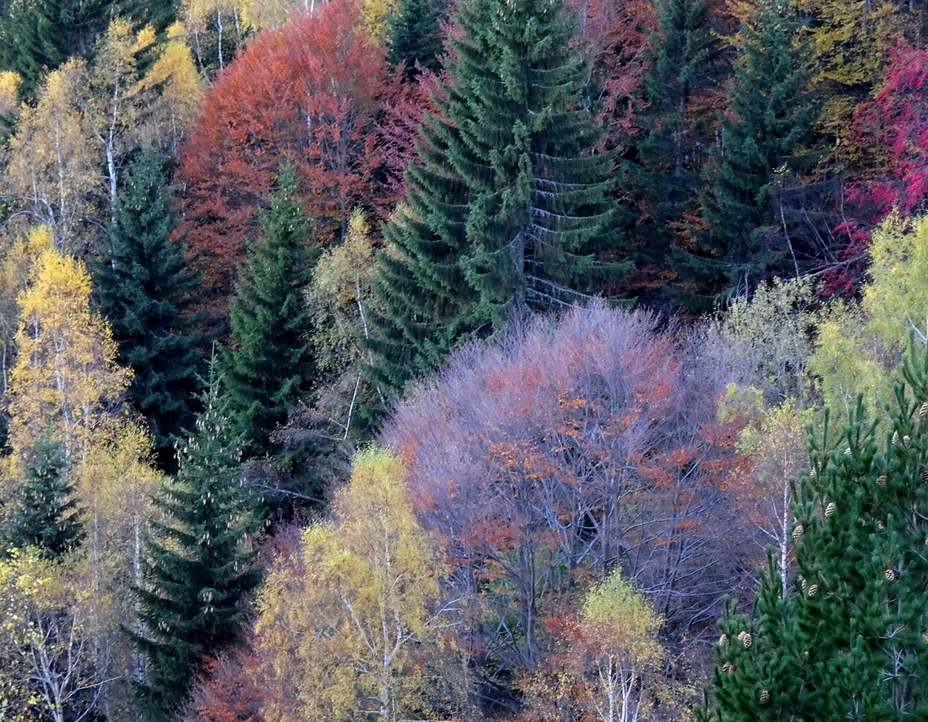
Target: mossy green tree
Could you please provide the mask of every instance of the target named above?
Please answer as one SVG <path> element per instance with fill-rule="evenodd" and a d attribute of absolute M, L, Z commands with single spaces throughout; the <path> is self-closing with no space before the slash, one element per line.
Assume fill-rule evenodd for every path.
<path fill-rule="evenodd" d="M 416 160 L 407 171 L 407 195 L 384 231 L 386 246 L 375 287 L 383 310 L 372 318 L 375 380 L 385 389 L 400 388 L 412 377 L 433 370 L 453 344 L 470 333 L 485 334 L 499 329 L 526 307 L 560 307 L 578 299 L 577 291 L 596 286 L 598 271 L 617 273 L 628 268 L 626 263 L 598 264 L 597 254 L 624 255 L 615 225 L 617 207 L 611 197 L 612 158 L 592 152 L 599 135 L 583 97 L 588 73 L 574 41 L 574 25 L 560 0 L 539 0 L 465 0 L 456 10 L 457 33 L 452 33 L 448 89 L 434 100 L 438 110 L 424 119 Z"/>
<path fill-rule="evenodd" d="M 63 445 L 44 433 L 36 441 L 19 465 L 23 471 L 11 502 L 5 512 L 2 528 L 4 546 L 21 549 L 34 548 L 45 558 L 57 559 L 78 547 L 85 536 L 75 495 L 76 490 L 68 475 L 68 462 Z"/>
<path fill-rule="evenodd" d="M 181 707 L 205 656 L 234 641 L 248 610 L 248 598 L 260 579 L 254 562 L 256 533 L 260 527 L 255 511 L 255 501 L 243 482 L 241 472 L 241 437 L 234 431 L 214 361 L 210 366 L 210 379 L 203 400 L 203 408 L 191 437 L 178 448 L 179 471 L 176 477 L 167 477 L 153 500 L 161 518 L 153 522 L 151 536 L 145 541 L 143 582 L 136 590 L 141 633 L 129 632 L 148 663 L 143 682 L 139 686 L 139 698 L 150 720 L 168 720 Z"/>
<path fill-rule="evenodd" d="M 192 404 L 197 390 L 200 339 L 194 329 L 195 320 L 190 313 L 191 302 L 195 299 L 197 280 L 186 268 L 184 246 L 171 238 L 175 222 L 164 157 L 151 150 L 144 150 L 132 163 L 118 203 L 115 223 L 110 227 L 105 254 L 96 267 L 97 297 L 102 311 L 109 321 L 123 361 L 133 369 L 131 393 L 136 406 L 148 421 L 162 466 L 172 466 L 175 439 L 193 422 Z"/>
<path fill-rule="evenodd" d="M 312 247 L 312 227 L 299 202 L 297 177 L 293 166 L 284 164 L 280 169 L 270 208 L 261 215 L 261 235 L 250 247 L 230 307 L 231 337 L 221 365 L 228 389 L 231 412 L 236 428 L 243 436 L 246 456 L 260 456 L 272 451 L 271 432 L 287 418 L 287 412 L 306 399 L 311 392 L 315 372 L 311 347 L 312 325 L 310 310 L 306 298 L 317 253 Z"/>

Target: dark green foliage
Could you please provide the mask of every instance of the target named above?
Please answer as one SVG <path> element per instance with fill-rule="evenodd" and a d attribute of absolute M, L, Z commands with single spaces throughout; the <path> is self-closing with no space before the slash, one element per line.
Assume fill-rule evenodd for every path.
<path fill-rule="evenodd" d="M 779 223 L 773 208 L 775 186 L 802 169 L 811 157 L 808 152 L 816 110 L 812 97 L 807 92 L 808 70 L 802 46 L 798 44 L 799 28 L 792 5 L 784 0 L 771 0 L 760 5 L 751 25 L 742 30 L 741 57 L 736 61 L 728 108 L 722 123 L 720 144 L 714 162 L 707 165 L 707 177 L 711 187 L 702 204 L 708 227 L 704 252 L 687 256 L 693 278 L 712 291 L 751 288 L 769 273 L 769 268 L 784 255 L 786 242 L 770 247 L 764 244 L 759 229 L 766 225 Z"/>
<path fill-rule="evenodd" d="M 384 312 L 374 315 L 375 380 L 383 390 L 400 389 L 410 378 L 432 370 L 456 341 L 469 334 L 498 330 L 527 306 L 556 307 L 577 298 L 576 289 L 593 287 L 603 272 L 619 273 L 627 264 L 597 264 L 596 254 L 620 252 L 615 221 L 617 208 L 611 198 L 611 158 L 591 152 L 598 137 L 589 111 L 581 102 L 587 74 L 572 40 L 573 26 L 560 1 L 529 0 L 501 3 L 491 0 L 466 0 L 456 11 L 461 37 L 452 41 L 449 88 L 436 102 L 439 112 L 424 119 L 416 162 L 408 169 L 406 201 L 384 230 L 388 250 L 381 256 L 376 292 Z"/>
<path fill-rule="evenodd" d="M 406 78 L 412 80 L 417 74 L 417 65 L 428 70 L 435 71 L 439 69 L 439 56 L 442 51 L 442 37 L 440 25 L 440 13 L 435 0 L 399 0 L 388 20 L 388 47 L 387 60 L 392 67 L 403 66 Z"/>
<path fill-rule="evenodd" d="M 22 463 L 23 474 L 6 514 L 3 527 L 4 546 L 18 548 L 34 547 L 46 558 L 58 558 L 77 547 L 83 539 L 84 534 L 75 497 L 75 489 L 68 476 L 68 463 L 64 447 L 58 442 L 44 435 L 39 438 Z"/>
<path fill-rule="evenodd" d="M 796 579 L 785 600 L 778 601 L 771 591 L 780 589 L 773 566 L 766 577 L 753 619 L 730 614 L 723 624 L 731 650 L 723 645 L 712 707 L 705 719 L 732 722 L 763 720 L 885 720 L 922 719 L 928 711 L 928 641 L 924 635 L 928 619 L 928 560 L 923 553 L 928 533 L 928 359 L 924 351 L 912 352 L 904 370 L 906 384 L 897 390 L 897 402 L 883 443 L 878 443 L 873 425 L 864 424 L 861 405 L 837 444 L 812 443 L 813 472 L 798 487 L 795 507 Z M 733 636 L 740 629 L 755 630 L 749 652 Z M 827 424 L 821 438 L 828 439 Z"/>
<path fill-rule="evenodd" d="M 134 370 L 131 391 L 137 409 L 147 418 L 162 464 L 172 459 L 174 439 L 192 424 L 192 399 L 197 390 L 198 338 L 188 311 L 196 291 L 196 280 L 186 269 L 183 245 L 170 239 L 175 222 L 165 166 L 165 159 L 154 151 L 145 150 L 133 162 L 119 198 L 116 220 L 108 235 L 108 254 L 96 268 L 97 293 L 101 309 L 109 321 L 119 346 L 121 358 Z"/>
<path fill-rule="evenodd" d="M 168 720 L 183 703 L 203 658 L 235 640 L 246 613 L 248 599 L 259 580 L 253 538 L 259 526 L 253 509 L 254 501 L 242 483 L 240 437 L 234 432 L 214 364 L 210 368 L 210 379 L 193 435 L 178 449 L 179 470 L 176 478 L 167 477 L 153 500 L 164 520 L 152 522 L 152 533 L 145 543 L 143 583 L 136 591 L 142 634 L 130 633 L 148 663 L 147 676 L 139 688 L 140 699 L 151 720 Z"/>
<path fill-rule="evenodd" d="M 668 224 L 680 221 L 684 212 L 697 201 L 703 148 L 709 144 L 707 118 L 695 116 L 691 104 L 698 94 L 707 90 L 716 81 L 718 48 L 713 38 L 709 15 L 709 3 L 705 0 L 660 0 L 656 5 L 657 31 L 651 39 L 651 65 L 643 81 L 645 102 L 639 125 L 644 135 L 637 148 L 637 157 L 624 165 L 623 189 L 638 201 L 636 264 L 640 267 L 651 265 L 666 266 L 673 234 Z"/>
<path fill-rule="evenodd" d="M 310 343 L 312 326 L 306 295 L 316 254 L 310 247 L 312 238 L 311 225 L 297 200 L 298 184 L 293 166 L 285 165 L 280 169 L 270 210 L 261 215 L 262 235 L 250 248 L 230 306 L 231 340 L 223 358 L 223 370 L 228 388 L 231 411 L 236 428 L 244 437 L 246 455 L 260 455 L 272 450 L 268 435 L 287 418 L 288 411 L 307 398 L 315 373 Z"/>
<path fill-rule="evenodd" d="M 130 17 L 141 25 L 151 23 L 160 31 L 174 19 L 175 5 L 174 0 L 159 0 L 155 2 L 143 2 L 139 0 L 13 0 L 4 16 L 0 20 L 0 67 L 18 72 L 23 78 L 22 92 L 28 97 L 32 96 L 45 73 L 56 68 L 71 56 L 89 57 L 94 48 L 97 37 L 103 33 L 112 19 L 118 16 Z"/>

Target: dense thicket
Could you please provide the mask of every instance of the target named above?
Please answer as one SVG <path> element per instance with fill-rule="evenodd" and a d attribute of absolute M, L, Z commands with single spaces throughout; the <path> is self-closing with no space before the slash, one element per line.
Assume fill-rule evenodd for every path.
<path fill-rule="evenodd" d="M 928 327 L 928 57 L 925 4 L 904 0 L 186 0 L 153 3 L 55 0 L 0 1 L 0 719 L 41 720 L 257 722 L 451 720 L 474 722 L 670 722 L 701 714 L 710 721 L 925 718 L 923 467 Z M 211 344 L 215 348 L 206 397 L 191 400 Z"/>

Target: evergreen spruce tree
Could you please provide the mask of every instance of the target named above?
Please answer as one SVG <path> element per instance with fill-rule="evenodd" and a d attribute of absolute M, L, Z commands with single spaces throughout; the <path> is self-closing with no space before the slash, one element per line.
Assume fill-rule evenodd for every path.
<path fill-rule="evenodd" d="M 285 164 L 280 170 L 270 210 L 261 216 L 262 235 L 250 248 L 230 306 L 231 340 L 223 358 L 223 366 L 235 428 L 243 435 L 247 455 L 259 455 L 272 450 L 268 435 L 287 418 L 287 412 L 308 396 L 314 374 L 311 346 L 312 323 L 306 297 L 315 255 L 310 249 L 311 225 L 297 200 L 298 184 L 294 167 Z"/>
<path fill-rule="evenodd" d="M 732 656 L 725 648 L 721 651 L 713 701 L 705 718 L 722 722 L 757 720 L 895 720 L 923 718 L 928 710 L 928 641 L 924 635 L 928 625 L 928 561 L 923 553 L 928 528 L 928 353 L 912 351 L 904 369 L 906 384 L 897 388 L 897 400 L 883 442 L 879 444 L 874 424 L 865 424 L 860 404 L 836 445 L 828 443 L 827 424 L 820 440 L 812 445 L 813 472 L 798 485 L 795 508 L 795 583 L 779 606 L 770 603 L 769 595 L 762 594 L 752 620 L 731 616 L 722 624 L 730 638 L 732 629 L 755 629 L 756 652 Z M 778 570 L 771 568 L 762 588 L 778 587 Z"/>
<path fill-rule="evenodd" d="M 705 247 L 699 253 L 681 254 L 681 262 L 686 262 L 690 278 L 707 291 L 716 292 L 753 287 L 767 272 L 770 266 L 786 254 L 786 248 L 766 248 L 759 241 L 758 228 L 778 222 L 771 210 L 776 183 L 803 168 L 811 157 L 807 151 L 812 139 L 815 105 L 807 89 L 808 67 L 793 6 L 786 0 L 760 0 L 756 13 L 742 29 L 729 104 L 730 112 L 723 121 L 715 162 L 706 165 L 709 190 L 702 203 L 708 227 Z"/>
<path fill-rule="evenodd" d="M 142 634 L 130 633 L 138 648 L 148 660 L 147 676 L 139 688 L 140 699 L 151 720 L 168 720 L 181 707 L 203 657 L 234 641 L 248 609 L 247 599 L 259 581 L 252 538 L 259 525 L 240 473 L 241 443 L 230 422 L 228 405 L 223 398 L 215 362 L 210 364 L 209 383 L 193 435 L 178 449 L 179 470 L 176 478 L 167 477 L 153 500 L 164 520 L 152 522 L 152 534 L 145 542 L 143 584 L 136 590 Z"/>
<path fill-rule="evenodd" d="M 718 49 L 712 35 L 708 0 L 659 0 L 656 6 L 657 30 L 651 40 L 651 65 L 643 81 L 646 103 L 639 124 L 644 134 L 636 159 L 625 164 L 624 185 L 629 194 L 637 198 L 643 217 L 638 223 L 639 247 L 636 254 L 637 265 L 666 266 L 672 235 L 669 223 L 680 220 L 685 210 L 698 200 L 697 191 L 700 185 L 701 156 L 697 146 L 706 145 L 706 120 L 694 116 L 690 105 L 697 94 L 705 90 L 713 83 Z"/>
<path fill-rule="evenodd" d="M 124 360 L 134 371 L 131 390 L 136 407 L 147 418 L 162 464 L 169 465 L 173 457 L 174 439 L 193 423 L 191 406 L 197 387 L 196 378 L 198 363 L 197 346 L 201 340 L 193 330 L 189 307 L 195 293 L 196 280 L 186 269 L 183 245 L 170 239 L 175 223 L 165 168 L 165 159 L 152 150 L 144 150 L 133 162 L 118 204 L 116 221 L 109 231 L 108 252 L 96 268 L 97 294 L 101 309 L 108 319 Z"/>
<path fill-rule="evenodd" d="M 621 255 L 616 224 L 617 207 L 611 198 L 611 158 L 592 152 L 598 136 L 589 111 L 581 101 L 587 74 L 573 41 L 573 26 L 560 0 L 464 0 L 457 9 L 459 35 L 451 40 L 450 84 L 445 94 L 435 100 L 439 110 L 424 119 L 416 162 L 408 169 L 406 199 L 384 231 L 387 247 L 376 286 L 383 312 L 373 316 L 374 380 L 385 390 L 401 388 L 409 378 L 433 369 L 453 344 L 465 335 L 498 329 L 527 306 L 558 306 L 577 298 L 575 291 L 595 284 L 598 271 L 617 273 L 628 268 L 626 263 L 598 264 L 594 259 L 598 251 Z"/>
<path fill-rule="evenodd" d="M 3 529 L 4 546 L 18 548 L 34 547 L 44 556 L 51 559 L 60 557 L 77 547 L 83 539 L 84 534 L 75 497 L 75 488 L 67 476 L 68 462 L 63 446 L 46 435 L 41 435 L 22 464 L 23 476 L 8 509 Z"/>
<path fill-rule="evenodd" d="M 435 0 L 399 0 L 388 19 L 388 47 L 387 60 L 392 67 L 404 66 L 404 73 L 407 79 L 414 79 L 417 74 L 417 66 L 436 72 L 439 68 L 439 57 L 442 51 L 442 38 L 440 24 L 440 10 Z"/>

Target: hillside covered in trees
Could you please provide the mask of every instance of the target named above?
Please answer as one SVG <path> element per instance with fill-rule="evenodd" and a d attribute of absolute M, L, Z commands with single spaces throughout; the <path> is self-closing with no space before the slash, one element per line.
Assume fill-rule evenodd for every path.
<path fill-rule="evenodd" d="M 928 2 L 910 0 L 0 0 L 0 722 L 879 722 L 928 719 Z"/>

